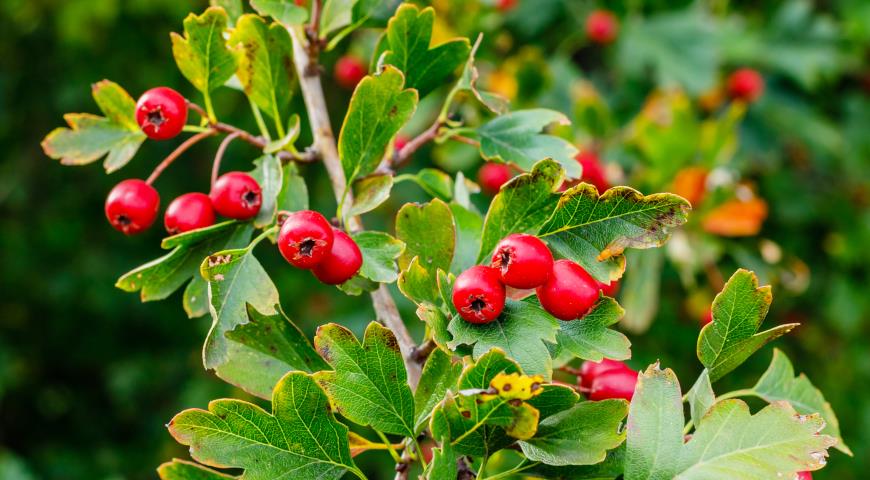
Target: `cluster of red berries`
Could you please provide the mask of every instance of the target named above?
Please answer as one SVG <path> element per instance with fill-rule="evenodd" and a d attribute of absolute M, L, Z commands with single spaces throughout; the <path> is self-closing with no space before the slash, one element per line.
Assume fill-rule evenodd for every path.
<path fill-rule="evenodd" d="M 608 399 L 623 399 L 631 401 L 636 387 L 638 372 L 632 369 L 622 362 L 609 359 L 604 359 L 599 362 L 586 361 L 582 364 L 578 381 L 580 388 L 590 400 L 596 401 Z"/>
<path fill-rule="evenodd" d="M 246 220 L 256 216 L 260 209 L 262 200 L 261 187 L 255 179 L 246 173 L 237 171 L 227 173 L 216 179 L 208 195 L 196 192 L 183 194 L 172 201 L 165 212 L 164 223 L 167 232 L 172 235 L 213 225 L 217 214 L 232 219 Z M 137 234 L 149 228 L 157 217 L 160 200 L 157 192 L 150 183 L 139 179 L 128 179 L 119 183 L 110 191 L 105 204 L 105 213 L 111 225 L 116 229 L 127 235 Z M 188 108 L 184 97 L 176 91 L 166 87 L 158 87 L 147 91 L 139 99 L 136 106 L 136 119 L 141 129 L 150 139 L 161 140 L 173 138 L 181 132 L 187 120 Z"/>
<path fill-rule="evenodd" d="M 582 318 L 598 300 L 600 290 L 609 295 L 616 287 L 615 282 L 609 285 L 597 281 L 578 264 L 568 259 L 555 260 L 546 244 L 537 237 L 527 234 L 513 234 L 506 237 L 498 244 L 492 257 L 490 266 L 482 265 L 475 266 L 463 272 L 457 277 L 453 287 L 452 302 L 461 317 L 470 323 L 483 324 L 494 321 L 501 313 L 504 307 L 506 295 L 506 286 L 521 290 L 534 289 L 543 308 L 557 318 L 567 321 Z"/>
<path fill-rule="evenodd" d="M 326 284 L 335 285 L 344 283 L 353 277 L 361 268 L 363 261 L 361 252 L 355 241 L 343 230 L 333 227 L 322 214 L 315 211 L 306 210 L 291 213 L 284 219 L 278 236 L 278 248 L 283 257 L 292 265 L 301 269 L 311 270 L 317 279 Z"/>

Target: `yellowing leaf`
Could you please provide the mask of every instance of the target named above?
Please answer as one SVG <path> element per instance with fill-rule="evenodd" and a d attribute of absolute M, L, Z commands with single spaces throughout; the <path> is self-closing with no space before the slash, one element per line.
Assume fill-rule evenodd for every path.
<path fill-rule="evenodd" d="M 541 375 L 526 376 L 516 372 L 512 373 L 507 373 L 501 372 L 490 383 L 490 387 L 495 390 L 495 394 L 486 394 L 481 397 L 486 399 L 497 397 L 508 400 L 519 400 L 524 401 L 540 394 L 544 390 L 540 387 L 544 380 Z"/>

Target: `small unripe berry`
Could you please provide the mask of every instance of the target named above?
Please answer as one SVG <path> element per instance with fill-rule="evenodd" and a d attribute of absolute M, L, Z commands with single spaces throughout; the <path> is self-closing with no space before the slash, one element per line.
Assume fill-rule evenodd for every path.
<path fill-rule="evenodd" d="M 604 10 L 595 10 L 587 17 L 585 26 L 587 37 L 593 42 L 600 44 L 608 44 L 612 42 L 616 39 L 618 33 L 619 25 L 617 18 L 612 12 Z"/>
<path fill-rule="evenodd" d="M 361 60 L 354 56 L 350 55 L 345 55 L 336 62 L 334 72 L 336 82 L 342 87 L 348 89 L 354 89 L 359 82 L 367 75 L 367 67 Z"/>
<path fill-rule="evenodd" d="M 332 249 L 334 238 L 333 228 L 322 214 L 316 211 L 307 210 L 290 213 L 282 224 L 278 238 L 278 246 L 282 255 L 289 263 L 298 268 L 307 269 L 312 268 L 324 259 Z"/>
<path fill-rule="evenodd" d="M 729 94 L 731 98 L 749 103 L 753 102 L 761 96 L 764 90 L 764 79 L 756 70 L 748 68 L 741 68 L 732 73 L 728 79 L 727 86 Z"/>
<path fill-rule="evenodd" d="M 505 238 L 498 244 L 492 257 L 492 266 L 499 270 L 502 282 L 511 287 L 522 289 L 528 289 L 535 288 L 543 284 L 548 279 L 554 263 L 552 255 L 546 244 L 533 235 L 523 234 L 512 234 Z"/>
<path fill-rule="evenodd" d="M 605 358 L 598 362 L 586 361 L 581 365 L 579 383 L 581 387 L 590 388 L 593 380 L 598 376 L 607 371 L 623 369 L 629 369 L 629 367 L 622 362 Z"/>
<path fill-rule="evenodd" d="M 565 321 L 577 319 L 586 314 L 599 298 L 599 289 L 598 282 L 579 265 L 571 260 L 561 259 L 555 262 L 549 279 L 535 291 L 541 304 L 545 310 L 557 318 Z"/>
<path fill-rule="evenodd" d="M 362 254 L 356 242 L 342 230 L 334 228 L 332 246 L 330 252 L 311 270 L 321 282 L 331 285 L 341 284 L 351 279 L 359 270 L 363 264 Z"/>
<path fill-rule="evenodd" d="M 606 178 L 605 170 L 597 153 L 591 150 L 583 150 L 575 158 L 583 169 L 581 181 L 594 185 L 600 194 L 610 188 L 610 185 Z"/>
<path fill-rule="evenodd" d="M 509 181 L 515 175 L 509 166 L 505 164 L 491 162 L 487 162 L 478 170 L 478 182 L 483 190 L 490 194 L 494 194 L 498 192 L 502 185 Z"/>
<path fill-rule="evenodd" d="M 196 192 L 181 195 L 172 201 L 167 208 L 164 217 L 164 224 L 168 234 L 173 235 L 210 226 L 215 223 L 215 214 L 214 209 L 208 196 L 202 193 Z"/>
<path fill-rule="evenodd" d="M 157 140 L 163 140 L 173 138 L 181 132 L 187 120 L 188 108 L 184 97 L 176 91 L 167 87 L 156 87 L 147 91 L 138 99 L 135 114 L 137 122 L 144 133 L 150 138 Z"/>
<path fill-rule="evenodd" d="M 236 171 L 226 173 L 218 178 L 212 187 L 209 197 L 216 212 L 222 216 L 234 219 L 245 220 L 256 216 L 260 209 L 262 201 L 261 187 L 255 179 L 246 173 Z"/>
<path fill-rule="evenodd" d="M 492 267 L 477 265 L 466 270 L 457 277 L 453 287 L 452 302 L 461 317 L 470 323 L 483 324 L 494 321 L 502 312 L 505 302 L 505 288 L 501 281 L 499 271 Z"/>
<path fill-rule="evenodd" d="M 590 400 L 596 401 L 608 399 L 616 399 L 620 398 L 631 402 L 635 389 L 639 372 L 626 368 L 624 369 L 615 369 L 604 372 L 595 377 L 591 383 L 590 390 L 588 396 Z"/>
<path fill-rule="evenodd" d="M 111 225 L 117 230 L 127 235 L 138 234 L 151 226 L 155 220 L 159 209 L 159 196 L 156 190 L 144 181 L 139 179 L 128 179 L 119 183 L 110 191 L 105 204 L 105 214 Z"/>

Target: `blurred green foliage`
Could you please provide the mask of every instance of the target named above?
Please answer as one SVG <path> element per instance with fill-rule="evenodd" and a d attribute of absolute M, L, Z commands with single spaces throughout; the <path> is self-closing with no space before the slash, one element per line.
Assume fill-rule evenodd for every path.
<path fill-rule="evenodd" d="M 164 302 L 144 304 L 112 287 L 118 275 L 158 254 L 159 228 L 141 237 L 125 238 L 112 231 L 101 214 L 104 195 L 120 178 L 144 176 L 174 145 L 148 142 L 123 173 L 106 176 L 96 167 L 61 168 L 43 155 L 38 143 L 69 111 L 95 111 L 87 87 L 105 77 L 119 82 L 135 96 L 153 85 L 169 85 L 192 97 L 196 94 L 173 66 L 168 33 L 179 30 L 186 12 L 203 10 L 205 1 L 137 0 L 0 0 L 0 248 L 3 264 L 0 282 L 0 479 L 154 479 L 153 467 L 171 456 L 186 456 L 162 427 L 175 413 L 221 396 L 245 397 L 202 370 L 199 351 L 209 319 L 186 320 L 178 294 Z M 576 139 L 597 139 L 631 122 L 655 87 L 680 86 L 693 101 L 716 86 L 734 68 L 747 65 L 762 71 L 768 87 L 763 98 L 746 111 L 732 165 L 769 205 L 769 215 L 759 236 L 727 241 L 719 269 L 727 275 L 738 266 L 756 269 L 774 285 L 773 323 L 800 321 L 803 325 L 779 344 L 832 402 L 855 458 L 835 453 L 816 478 L 862 479 L 870 463 L 870 356 L 864 340 L 870 333 L 870 252 L 870 5 L 867 1 L 619 1 L 620 38 L 608 48 L 588 44 L 582 22 L 596 4 L 572 0 L 519 0 L 517 8 L 503 15 L 488 1 L 433 0 L 441 22 L 434 28 L 439 39 L 485 32 L 480 56 L 485 81 L 512 97 L 513 107 L 542 106 L 558 109 L 585 126 L 571 90 L 579 80 L 592 82 L 612 116 L 598 127 L 570 133 Z M 700 370 L 694 355 L 698 324 L 686 304 L 686 276 L 671 263 L 663 263 L 659 309 L 649 332 L 632 337 L 635 368 L 660 360 L 690 381 Z M 349 298 L 286 269 L 270 268 L 288 315 L 310 332 L 325 318 L 338 318 L 358 334 L 373 315 L 366 301 Z M 158 182 L 164 201 L 190 189 L 204 190 L 215 139 L 197 146 Z M 413 170 L 434 163 L 448 171 L 463 170 L 471 178 L 480 160 L 466 145 L 449 145 L 417 153 Z M 758 253 L 761 238 L 804 266 L 810 277 L 806 288 L 788 288 L 791 272 L 775 272 Z M 254 130 L 244 99 L 226 88 L 214 92 L 216 110 L 229 122 Z M 754 383 L 769 362 L 769 348 L 722 382 L 724 387 L 744 388 Z M 315 209 L 333 209 L 331 190 L 317 166 L 304 167 Z M 422 192 L 405 183 L 370 222 L 385 231 L 393 228 L 385 214 Z M 368 58 L 374 49 L 375 34 L 362 30 L 338 47 Z M 335 124 L 340 122 L 350 93 L 330 83 L 326 86 Z M 246 145 L 232 145 L 226 163 L 244 165 L 256 154 Z M 628 169 L 637 159 L 621 148 L 607 148 L 607 159 Z M 360 466 L 377 479 L 378 456 L 363 457 Z M 264 265 L 281 265 L 276 253 L 263 250 Z M 302 112 L 301 100 L 294 98 L 291 111 Z M 325 56 L 328 70 L 340 51 Z"/>

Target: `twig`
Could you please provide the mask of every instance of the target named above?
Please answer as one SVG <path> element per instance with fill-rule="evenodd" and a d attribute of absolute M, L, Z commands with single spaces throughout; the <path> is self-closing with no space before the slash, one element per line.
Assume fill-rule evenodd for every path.
<path fill-rule="evenodd" d="M 454 135 L 450 137 L 451 138 L 449 139 L 477 147 L 481 146 L 480 145 L 480 142 L 476 140 L 464 136 L 458 135 Z"/>
<path fill-rule="evenodd" d="M 418 363 L 423 364 L 429 356 L 437 347 L 437 345 L 434 340 L 430 339 L 424 343 L 417 347 L 413 351 L 413 359 Z"/>
<path fill-rule="evenodd" d="M 222 141 L 215 155 L 212 168 L 211 179 L 211 186 L 214 187 L 218 176 L 222 159 L 229 144 L 236 138 L 240 136 L 240 135 L 237 131 L 226 136 Z"/>
<path fill-rule="evenodd" d="M 362 222 L 358 216 L 349 217 L 344 215 L 353 203 L 352 192 L 346 192 L 346 181 L 337 150 L 318 70 L 306 72 L 310 59 L 304 44 L 301 30 L 297 28 L 289 28 L 294 48 L 294 63 L 300 78 L 300 84 L 314 139 L 314 147 L 320 155 L 329 176 L 336 201 L 346 209 L 342 214 L 351 233 L 363 230 Z M 416 388 L 422 367 L 412 359 L 415 344 L 401 318 L 395 303 L 386 285 L 382 284 L 371 295 L 377 320 L 386 325 L 396 336 L 408 375 L 408 381 L 412 388 Z"/>
<path fill-rule="evenodd" d="M 218 133 L 213 129 L 209 129 L 190 137 L 181 144 L 162 161 L 153 171 L 146 181 L 147 184 L 151 185 L 167 167 L 189 148 L 203 139 Z"/>
<path fill-rule="evenodd" d="M 312 12 L 311 21 L 305 27 L 305 32 L 308 40 L 307 47 L 309 58 L 306 68 L 306 72 L 319 74 L 319 66 L 318 64 L 320 52 L 323 42 L 320 36 L 319 30 L 322 11 L 322 0 L 312 0 Z"/>
<path fill-rule="evenodd" d="M 395 171 L 403 166 L 409 161 L 411 157 L 417 150 L 430 141 L 434 140 L 437 136 L 443 124 L 440 120 L 436 120 L 429 128 L 411 140 L 400 150 L 395 152 L 390 162 L 390 168 Z"/>

